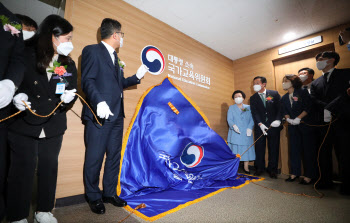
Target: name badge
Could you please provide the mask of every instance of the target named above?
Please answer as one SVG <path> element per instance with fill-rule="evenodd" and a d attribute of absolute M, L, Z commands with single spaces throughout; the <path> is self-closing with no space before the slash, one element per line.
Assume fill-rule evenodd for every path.
<path fill-rule="evenodd" d="M 65 90 L 65 83 L 57 83 L 56 88 L 56 92 L 54 93 L 59 94 L 63 94 Z"/>

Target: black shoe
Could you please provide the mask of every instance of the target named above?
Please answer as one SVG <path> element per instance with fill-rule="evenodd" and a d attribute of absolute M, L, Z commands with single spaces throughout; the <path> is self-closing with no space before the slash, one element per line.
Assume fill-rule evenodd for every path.
<path fill-rule="evenodd" d="M 119 207 L 123 207 L 127 205 L 127 202 L 124 200 L 120 198 L 116 195 L 112 196 L 114 197 L 104 197 L 102 198 L 104 203 L 110 203 L 115 206 Z"/>
<path fill-rule="evenodd" d="M 271 172 L 269 173 L 270 177 L 270 178 L 275 179 L 277 179 L 277 174 L 273 172 Z"/>
<path fill-rule="evenodd" d="M 89 204 L 91 211 L 97 214 L 104 214 L 105 212 L 105 207 L 101 199 L 99 199 L 95 201 L 89 201 Z"/>
<path fill-rule="evenodd" d="M 244 170 L 244 173 L 247 174 L 251 174 L 250 171 L 248 171 Z"/>
<path fill-rule="evenodd" d="M 259 170 L 257 170 L 254 174 L 254 176 L 258 176 L 262 175 L 263 171 Z"/>
<path fill-rule="evenodd" d="M 289 175 L 289 178 L 284 181 L 289 182 L 293 182 L 298 178 L 300 177 L 296 176 L 296 177 L 292 179 Z M 301 182 L 300 181 L 300 183 L 301 183 Z"/>

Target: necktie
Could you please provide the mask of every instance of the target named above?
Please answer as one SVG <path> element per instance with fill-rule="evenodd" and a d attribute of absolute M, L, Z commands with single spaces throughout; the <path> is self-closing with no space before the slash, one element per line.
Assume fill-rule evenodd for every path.
<path fill-rule="evenodd" d="M 120 72 L 118 72 L 120 68 L 119 69 L 118 57 L 116 52 L 114 50 L 113 54 L 115 59 L 114 61 L 114 65 L 117 73 L 117 80 L 119 84 L 119 75 L 118 77 L 119 73 Z"/>
<path fill-rule="evenodd" d="M 324 77 L 325 77 L 327 84 L 328 82 L 328 78 L 329 72 L 325 72 L 327 73 L 324 73 Z"/>
<path fill-rule="evenodd" d="M 117 53 L 114 50 L 113 54 L 115 59 L 114 62 L 114 64 L 116 71 L 118 85 L 120 85 L 119 77 L 119 73 L 120 69 L 118 61 Z M 120 114 L 122 117 L 126 117 L 124 115 L 124 105 L 123 98 L 123 94 L 121 91 L 121 108 L 119 114 L 120 112 L 119 116 Z"/>
<path fill-rule="evenodd" d="M 259 93 L 259 94 L 264 105 L 265 108 L 266 106 L 266 101 L 264 93 Z"/>
<path fill-rule="evenodd" d="M 113 54 L 115 59 L 114 62 L 115 67 L 119 67 L 118 61 L 118 57 L 116 52 L 114 50 Z"/>

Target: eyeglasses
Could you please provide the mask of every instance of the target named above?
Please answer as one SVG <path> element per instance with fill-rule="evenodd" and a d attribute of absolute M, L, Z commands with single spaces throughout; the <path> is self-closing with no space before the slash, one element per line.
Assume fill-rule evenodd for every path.
<path fill-rule="evenodd" d="M 120 33 L 122 38 L 124 38 L 124 33 L 122 32 L 117 32 L 115 33 Z"/>

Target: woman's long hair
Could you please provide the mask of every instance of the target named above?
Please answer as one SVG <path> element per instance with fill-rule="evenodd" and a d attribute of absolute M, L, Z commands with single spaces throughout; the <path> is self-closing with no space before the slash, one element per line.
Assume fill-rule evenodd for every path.
<path fill-rule="evenodd" d="M 65 35 L 73 31 L 73 26 L 65 19 L 57 15 L 48 15 L 40 25 L 36 33 L 32 38 L 25 42 L 27 46 L 31 46 L 35 47 L 36 52 L 37 64 L 38 71 L 45 72 L 51 61 L 54 55 L 54 49 L 52 39 L 52 35 L 58 38 L 61 35 Z M 66 56 L 60 55 L 60 61 L 62 65 L 68 65 L 72 61 L 70 57 Z"/>

